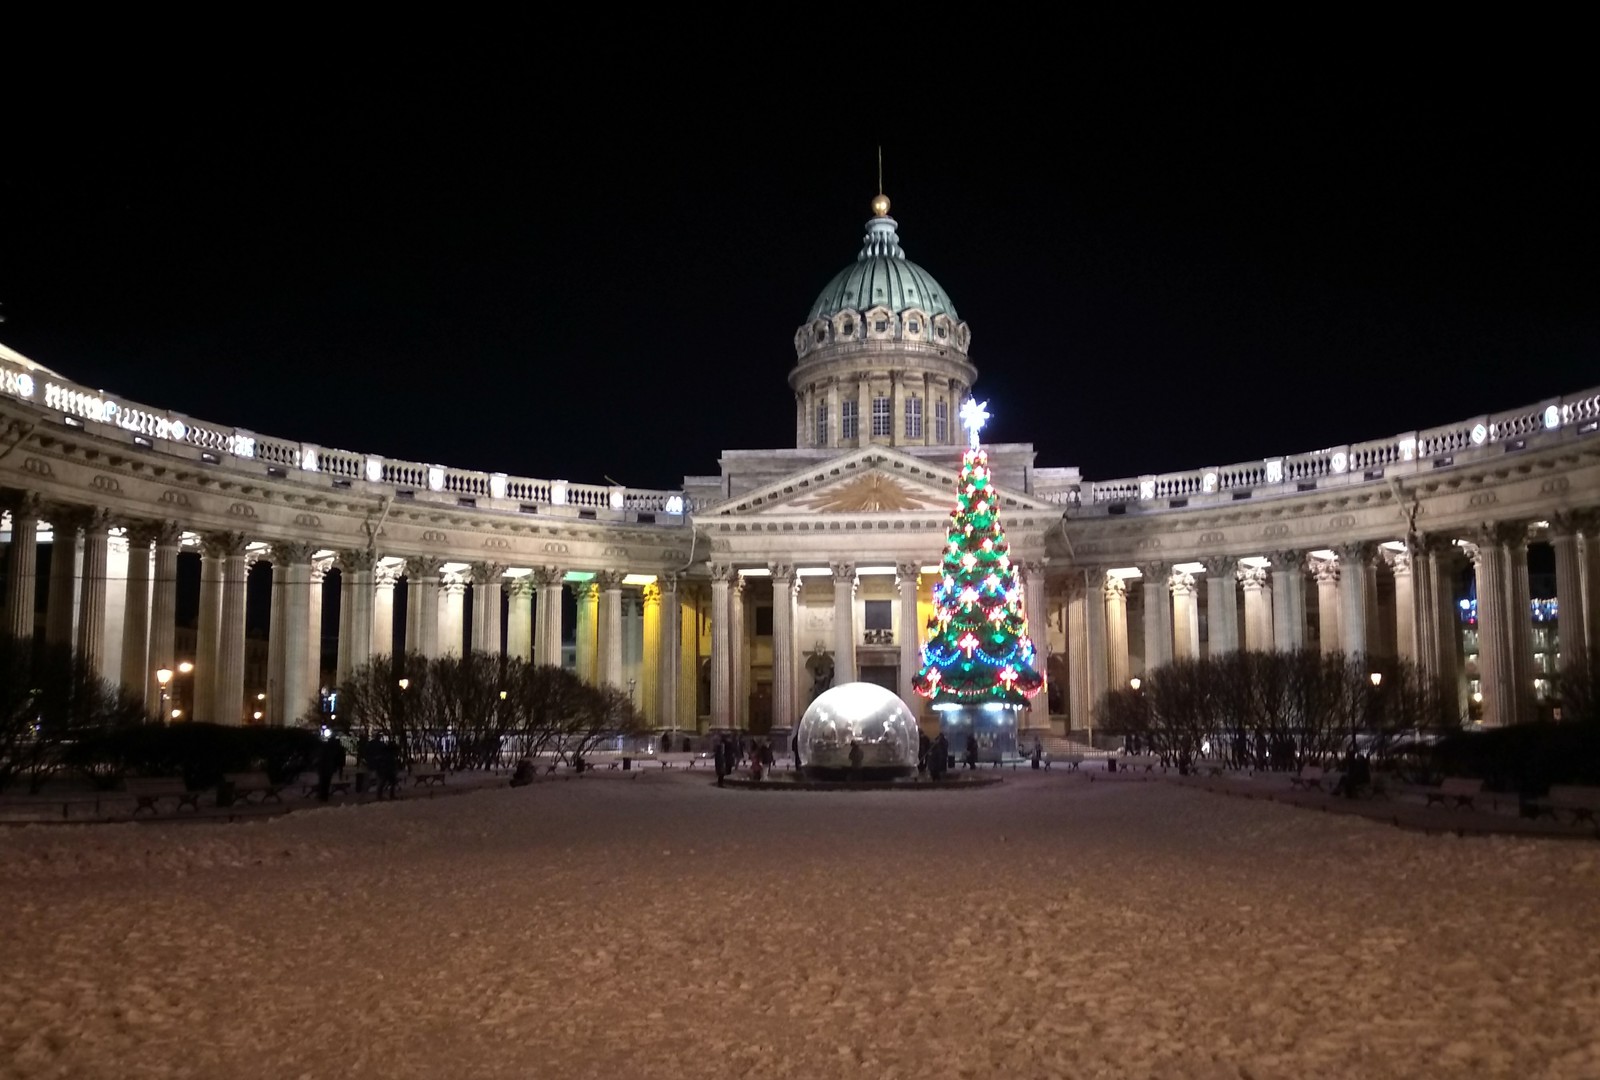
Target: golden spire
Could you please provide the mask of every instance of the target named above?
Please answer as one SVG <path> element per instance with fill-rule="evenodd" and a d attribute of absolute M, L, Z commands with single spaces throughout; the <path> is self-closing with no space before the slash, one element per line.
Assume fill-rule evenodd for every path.
<path fill-rule="evenodd" d="M 871 201 L 872 211 L 875 217 L 888 217 L 891 202 L 883 192 L 882 167 L 882 152 L 880 144 L 878 148 L 878 195 Z"/>

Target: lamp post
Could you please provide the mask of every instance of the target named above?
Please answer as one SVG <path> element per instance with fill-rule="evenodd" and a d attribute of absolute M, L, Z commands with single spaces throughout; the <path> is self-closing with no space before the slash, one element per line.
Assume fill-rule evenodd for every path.
<path fill-rule="evenodd" d="M 1383 676 L 1378 670 L 1369 673 L 1368 678 L 1371 686 L 1371 690 L 1367 698 L 1366 716 L 1369 726 L 1376 727 L 1377 719 L 1377 695 Z M 1351 747 L 1350 752 L 1353 760 L 1358 748 L 1357 733 L 1354 714 L 1352 713 Z"/>
<path fill-rule="evenodd" d="M 174 674 L 173 669 L 163 667 L 158 669 L 154 673 L 160 689 L 160 707 L 159 714 L 164 724 L 168 718 L 169 686 Z"/>

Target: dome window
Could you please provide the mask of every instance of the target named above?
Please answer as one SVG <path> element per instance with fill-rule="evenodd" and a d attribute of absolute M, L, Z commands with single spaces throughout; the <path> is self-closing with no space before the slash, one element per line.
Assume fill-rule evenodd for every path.
<path fill-rule="evenodd" d="M 916 320 L 912 320 L 907 324 L 907 329 L 910 334 L 916 334 L 920 333 L 920 324 Z"/>
<path fill-rule="evenodd" d="M 816 341 L 819 343 L 823 343 L 826 339 L 826 331 L 820 328 L 816 332 Z"/>
<path fill-rule="evenodd" d="M 842 325 L 842 334 L 846 336 L 852 336 L 854 333 L 854 325 L 853 320 L 846 319 Z"/>
<path fill-rule="evenodd" d="M 876 333 L 886 333 L 888 328 L 887 322 L 881 319 L 876 321 L 874 328 Z"/>
<path fill-rule="evenodd" d="M 938 337 L 942 339 L 947 338 L 947 329 L 942 325 L 937 327 L 936 333 Z"/>

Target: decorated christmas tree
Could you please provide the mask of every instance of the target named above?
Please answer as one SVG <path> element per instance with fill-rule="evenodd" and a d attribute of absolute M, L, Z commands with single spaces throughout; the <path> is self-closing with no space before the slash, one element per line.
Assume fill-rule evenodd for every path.
<path fill-rule="evenodd" d="M 933 700 L 935 708 L 985 705 L 1022 706 L 1038 692 L 1044 682 L 1036 666 L 1035 648 L 1028 634 L 1021 590 L 999 519 L 998 500 L 978 433 L 988 417 L 985 405 L 969 398 L 961 408 L 961 421 L 970 433 L 938 580 L 933 589 L 934 610 L 922 650 L 922 664 L 913 684 L 917 692 Z"/>

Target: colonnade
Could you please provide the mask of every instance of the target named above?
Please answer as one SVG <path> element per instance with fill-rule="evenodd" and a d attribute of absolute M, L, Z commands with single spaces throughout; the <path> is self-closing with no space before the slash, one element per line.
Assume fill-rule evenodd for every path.
<path fill-rule="evenodd" d="M 150 713 L 167 712 L 168 717 L 240 723 L 260 707 L 266 723 L 294 723 L 314 701 L 322 684 L 324 586 L 329 574 L 338 572 L 338 637 L 333 667 L 336 682 L 372 659 L 402 649 L 426 656 L 459 655 L 464 647 L 559 666 L 563 658 L 562 589 L 571 588 L 576 598 L 579 671 L 588 680 L 631 691 L 636 704 L 649 720 L 675 726 L 679 718 L 680 577 L 646 574 L 626 587 L 623 571 L 602 570 L 590 580 L 569 582 L 566 567 L 512 568 L 489 562 L 449 563 L 435 557 L 384 557 L 371 550 L 321 550 L 310 542 L 251 542 L 244 532 L 188 533 L 177 522 L 113 521 L 104 512 L 44 504 L 29 495 L 11 501 L 3 630 L 21 640 L 33 640 L 41 524 L 49 527 L 50 571 L 45 594 L 44 642 L 71 646 L 101 676 L 141 695 Z M 198 551 L 201 564 L 189 717 L 171 717 L 171 700 L 156 671 L 177 671 L 177 603 L 181 551 Z M 271 588 L 264 709 L 245 695 L 247 579 L 254 566 L 270 565 Z M 643 654 L 637 659 L 640 685 L 624 686 L 623 595 L 632 613 L 642 617 Z M 396 591 L 404 582 L 404 625 L 396 625 Z M 463 620 L 469 590 L 473 598 L 471 626 Z"/>
<path fill-rule="evenodd" d="M 1198 577 L 1205 577 L 1206 655 L 1217 655 L 1237 649 L 1289 651 L 1303 647 L 1313 634 L 1321 652 L 1399 656 L 1451 692 L 1465 682 L 1457 642 L 1460 623 L 1453 582 L 1470 566 L 1476 579 L 1479 697 L 1474 699 L 1488 727 L 1524 721 L 1536 716 L 1533 628 L 1527 556 L 1530 521 L 1489 522 L 1462 534 L 1411 535 L 1400 541 L 1344 543 L 1325 549 L 1272 551 L 1248 558 L 1214 556 L 1193 562 L 1159 561 L 1119 570 L 1077 568 L 1066 582 L 1065 638 L 1070 673 L 1069 710 L 1072 723 L 1083 727 L 1104 688 L 1126 685 L 1134 672 L 1129 630 L 1129 586 L 1137 580 L 1142 604 L 1143 671 L 1177 659 L 1202 655 Z M 1563 512 L 1537 524 L 1554 551 L 1562 662 L 1584 658 L 1600 630 L 1600 514 Z M 1392 602 L 1380 605 L 1379 568 L 1392 582 Z M 1315 625 L 1307 603 L 1307 575 L 1315 586 Z"/>

